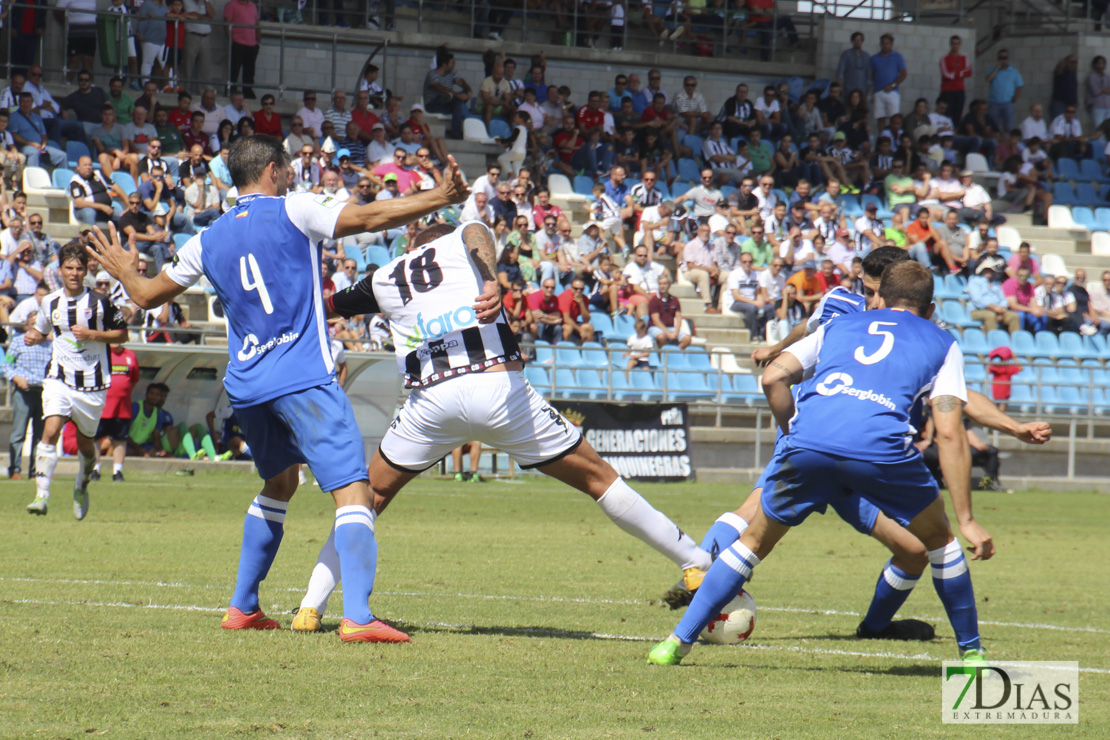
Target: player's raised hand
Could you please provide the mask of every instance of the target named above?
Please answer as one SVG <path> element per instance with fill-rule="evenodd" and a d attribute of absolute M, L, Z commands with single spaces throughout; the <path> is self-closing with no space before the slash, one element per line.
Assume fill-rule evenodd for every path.
<path fill-rule="evenodd" d="M 483 287 L 483 293 L 475 298 L 475 303 L 472 307 L 480 323 L 492 323 L 500 313 L 502 304 L 500 294 L 500 287 L 498 283 L 486 280 Z"/>
<path fill-rule="evenodd" d="M 448 162 L 443 174 L 444 180 L 442 187 L 446 196 L 450 203 L 455 204 L 461 203 L 469 197 L 470 193 L 469 189 L 460 172 L 453 156 L 448 154 Z"/>
<path fill-rule="evenodd" d="M 1017 439 L 1027 444 L 1036 445 L 1042 445 L 1050 441 L 1052 434 L 1052 430 L 1049 423 L 1041 421 L 1037 421 L 1021 424 L 1014 435 Z"/>
<path fill-rule="evenodd" d="M 959 526 L 960 531 L 969 544 L 968 549 L 972 554 L 970 560 L 988 560 L 995 554 L 995 548 L 991 536 L 976 521 L 972 520 Z"/>
<path fill-rule="evenodd" d="M 91 243 L 86 249 L 90 256 L 96 259 L 108 273 L 117 279 L 122 279 L 123 274 L 138 273 L 139 253 L 137 249 L 128 250 L 124 249 L 120 241 L 118 232 L 114 224 L 108 223 L 109 231 L 107 237 L 99 227 L 94 226 L 89 236 Z"/>

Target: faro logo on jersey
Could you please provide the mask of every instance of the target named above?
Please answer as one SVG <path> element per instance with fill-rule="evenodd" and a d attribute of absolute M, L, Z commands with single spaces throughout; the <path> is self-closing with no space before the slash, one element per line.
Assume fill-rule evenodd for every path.
<path fill-rule="evenodd" d="M 847 373 L 838 372 L 830 374 L 817 384 L 816 389 L 818 394 L 825 396 L 845 395 L 859 400 L 870 401 L 880 404 L 892 411 L 897 409 L 896 404 L 889 398 L 883 394 L 875 392 L 869 389 L 861 389 L 853 387 L 853 377 Z"/>
<path fill-rule="evenodd" d="M 422 313 L 418 313 L 413 331 L 409 336 L 406 343 L 410 349 L 416 348 L 424 343 L 441 337 L 453 331 L 458 331 L 478 324 L 476 315 L 472 308 L 465 306 L 430 319 L 425 322 Z"/>
<path fill-rule="evenodd" d="M 237 353 L 237 357 L 240 361 L 245 362 L 270 350 L 279 345 L 295 341 L 299 336 L 299 332 L 285 332 L 281 336 L 271 338 L 265 344 L 260 343 L 257 337 L 251 332 L 244 337 L 242 349 Z"/>

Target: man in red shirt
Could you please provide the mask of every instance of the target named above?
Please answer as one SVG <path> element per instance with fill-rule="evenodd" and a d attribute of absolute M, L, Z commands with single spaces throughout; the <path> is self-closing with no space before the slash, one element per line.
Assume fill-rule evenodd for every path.
<path fill-rule="evenodd" d="M 561 208 L 556 205 L 550 203 L 550 192 L 546 188 L 542 188 L 536 192 L 536 202 L 533 207 L 533 216 L 536 229 L 542 229 L 549 216 L 551 216 L 557 221 L 563 214 Z"/>
<path fill-rule="evenodd" d="M 594 132 L 601 132 L 604 122 L 605 112 L 600 109 L 600 93 L 596 91 L 589 91 L 587 105 L 578 109 L 576 116 L 576 123 L 583 136 L 588 139 Z"/>
<path fill-rule="evenodd" d="M 661 141 L 670 141 L 672 155 L 676 157 L 681 155 L 677 137 L 678 119 L 666 108 L 666 96 L 661 92 L 655 94 L 651 104 L 641 115 L 641 121 L 646 124 L 649 130 L 654 130 Z"/>
<path fill-rule="evenodd" d="M 594 329 L 590 323 L 590 313 L 585 293 L 585 282 L 580 278 L 575 278 L 572 283 L 570 289 L 564 291 L 557 299 L 563 322 L 562 331 L 563 339 L 569 341 L 577 334 L 581 342 L 593 341 Z"/>
<path fill-rule="evenodd" d="M 368 144 L 372 139 L 373 126 L 381 121 L 373 111 L 369 109 L 369 93 L 366 89 L 357 94 L 355 107 L 351 112 L 351 118 L 358 126 L 360 130 L 359 139 Z"/>
<path fill-rule="evenodd" d="M 527 305 L 530 311 L 529 322 L 529 332 L 538 339 L 547 341 L 553 344 L 563 337 L 560 329 L 564 322 L 562 311 L 555 295 L 555 281 L 552 277 L 543 281 L 541 290 L 528 295 L 526 299 Z"/>
<path fill-rule="evenodd" d="M 648 313 L 650 317 L 649 334 L 660 348 L 667 344 L 677 344 L 681 350 L 691 345 L 692 337 L 682 329 L 682 318 L 681 307 L 679 299 L 669 293 L 671 282 L 670 276 L 665 273 L 658 277 L 659 294 L 651 297 L 648 302 Z"/>
<path fill-rule="evenodd" d="M 102 416 L 96 434 L 100 447 L 100 460 L 110 453 L 113 460 L 113 482 L 124 482 L 123 468 L 132 416 L 132 392 L 139 379 L 139 364 L 135 353 L 121 345 L 113 344 L 110 348 L 111 379 Z M 100 464 L 99 461 L 89 479 L 100 480 Z M 97 275 L 99 289 L 101 275 Z"/>
<path fill-rule="evenodd" d="M 573 116 L 568 115 L 563 118 L 562 128 L 553 136 L 553 144 L 559 159 L 554 163 L 557 168 L 561 170 L 569 177 L 575 176 L 575 171 L 571 164 L 571 159 L 585 145 L 585 141 L 580 135 Z"/>
<path fill-rule="evenodd" d="M 183 91 L 178 94 L 178 105 L 168 113 L 168 119 L 169 123 L 184 133 L 189 125 L 192 117 L 192 111 L 190 110 L 192 98 L 188 92 Z"/>
<path fill-rule="evenodd" d="M 972 68 L 967 58 L 960 53 L 962 42 L 961 36 L 953 35 L 950 39 L 950 52 L 940 60 L 940 68 L 942 77 L 940 99 L 945 100 L 948 106 L 947 115 L 958 125 L 961 121 L 965 102 L 965 80 L 972 75 Z"/>

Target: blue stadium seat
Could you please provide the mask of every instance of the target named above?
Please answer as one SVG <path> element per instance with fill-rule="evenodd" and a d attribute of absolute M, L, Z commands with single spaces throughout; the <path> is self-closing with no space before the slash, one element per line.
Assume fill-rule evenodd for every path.
<path fill-rule="evenodd" d="M 688 191 L 692 187 L 691 183 L 676 181 L 670 185 L 670 191 L 672 200 L 680 197 Z"/>
<path fill-rule="evenodd" d="M 1056 365 L 1057 375 L 1056 385 L 1073 385 L 1077 387 L 1087 385 L 1091 380 L 1089 369 L 1080 368 L 1076 362 L 1071 360 L 1062 360 Z"/>
<path fill-rule="evenodd" d="M 527 381 L 541 395 L 550 395 L 551 391 L 551 385 L 547 370 L 543 367 L 530 363 L 525 368 L 524 376 Z"/>
<path fill-rule="evenodd" d="M 959 299 L 962 295 L 962 290 L 958 293 L 948 291 L 946 284 L 945 279 L 938 275 L 933 275 L 934 289 L 934 300 L 954 300 Z"/>
<path fill-rule="evenodd" d="M 781 79 L 775 85 L 776 89 L 783 83 L 787 83 L 788 89 L 787 95 L 790 101 L 796 104 L 798 103 L 806 88 L 805 80 L 799 76 L 795 75 Z"/>
<path fill-rule="evenodd" d="M 53 188 L 68 189 L 69 184 L 75 173 L 71 170 L 64 168 L 58 168 L 53 171 L 51 180 Z"/>
<path fill-rule="evenodd" d="M 864 215 L 863 209 L 857 196 L 848 194 L 843 194 L 837 197 L 837 204 L 838 208 L 846 217 L 853 218 L 857 218 Z"/>
<path fill-rule="evenodd" d="M 1097 226 L 1097 230 L 1104 231 L 1110 231 L 1110 208 L 1104 207 L 1099 207 L 1094 210 Z"/>
<path fill-rule="evenodd" d="M 1087 403 L 1080 389 L 1076 387 L 1064 385 L 1051 388 L 1054 399 L 1050 401 L 1046 398 L 1042 397 L 1045 412 L 1051 414 L 1077 414 L 1086 412 Z M 1045 387 L 1045 392 L 1051 389 Z"/>
<path fill-rule="evenodd" d="M 577 380 L 574 371 L 568 368 L 559 368 L 554 371 L 555 390 L 554 395 L 561 398 L 586 399 L 590 398 L 591 392 L 580 388 Z"/>
<path fill-rule="evenodd" d="M 727 198 L 738 189 L 736 186 L 730 185 L 725 185 L 720 187 L 721 196 L 727 199 Z"/>
<path fill-rule="evenodd" d="M 611 338 L 623 343 L 630 337 L 635 336 L 635 318 L 626 314 L 621 314 L 613 318 L 613 330 Z"/>
<path fill-rule="evenodd" d="M 91 153 L 88 147 L 85 143 L 78 141 L 68 141 L 65 148 L 68 167 L 75 170 L 77 166 L 80 156 L 87 156 L 92 157 Z M 96 159 L 93 159 L 94 164 L 97 164 Z"/>
<path fill-rule="evenodd" d="M 629 383 L 632 388 L 640 392 L 644 401 L 661 401 L 663 396 L 661 386 L 656 380 L 653 373 L 647 370 L 633 370 L 629 372 Z"/>
<path fill-rule="evenodd" d="M 1091 399 L 1094 413 L 1099 416 L 1106 416 L 1110 415 L 1110 397 L 1107 396 L 1105 389 L 1098 387 L 1094 387 Z"/>
<path fill-rule="evenodd" d="M 613 370 L 610 376 L 610 380 L 613 390 L 612 399 L 619 402 L 634 401 L 638 401 L 642 400 L 642 393 L 632 390 L 627 376 L 624 370 Z"/>
<path fill-rule="evenodd" d="M 364 251 L 356 246 L 358 245 L 352 245 L 348 248 L 345 248 L 345 257 L 356 261 L 356 270 L 360 275 L 366 271 L 368 265 Z M 377 263 L 380 267 L 382 263 Z"/>
<path fill-rule="evenodd" d="M 1029 385 L 1022 383 L 1014 383 L 1011 389 L 1011 396 L 1009 400 L 1009 407 L 1015 408 L 1022 413 L 1031 413 L 1035 411 L 1037 407 L 1037 399 Z"/>
<path fill-rule="evenodd" d="M 1004 346 L 1010 348 L 1012 339 L 1006 330 L 997 329 L 988 331 L 986 342 L 988 347 L 992 350 L 995 348 Z"/>
<path fill-rule="evenodd" d="M 690 148 L 693 152 L 693 158 L 700 159 L 702 151 L 703 139 L 696 135 L 690 134 L 686 134 L 681 141 L 683 145 Z"/>
<path fill-rule="evenodd" d="M 1053 185 L 1053 190 L 1054 204 L 1059 205 L 1073 206 L 1080 204 L 1074 188 L 1068 182 L 1057 182 Z"/>
<path fill-rule="evenodd" d="M 607 339 L 613 336 L 614 332 L 613 321 L 607 313 L 591 310 L 590 322 L 593 326 L 596 334 L 602 335 Z"/>
<path fill-rule="evenodd" d="M 585 196 L 592 199 L 593 195 L 592 189 L 595 181 L 590 177 L 582 175 L 575 175 L 573 182 L 574 192 L 579 195 Z"/>
<path fill-rule="evenodd" d="M 941 304 L 941 317 L 946 323 L 963 328 L 966 327 L 978 327 L 979 323 L 971 318 L 969 313 L 965 306 L 956 301 L 946 301 Z"/>
<path fill-rule="evenodd" d="M 961 343 L 963 338 L 963 330 L 958 327 L 950 326 L 945 329 L 956 341 L 958 345 Z"/>
<path fill-rule="evenodd" d="M 729 143 L 734 152 L 737 150 L 740 142 L 747 143 L 747 139 L 742 136 L 738 136 L 731 139 Z"/>
<path fill-rule="evenodd" d="M 969 362 L 965 364 L 965 380 L 968 382 L 982 382 L 988 379 L 985 365 L 977 361 L 975 362 Z"/>
<path fill-rule="evenodd" d="M 1059 178 L 1065 180 L 1074 181 L 1080 179 L 1080 171 L 1076 161 L 1070 158 L 1062 157 L 1056 161 L 1056 171 Z"/>
<path fill-rule="evenodd" d="M 678 161 L 678 179 L 692 185 L 700 183 L 700 169 L 697 162 L 693 159 L 689 158 L 680 158 Z"/>
<path fill-rule="evenodd" d="M 1103 184 L 1099 186 L 1099 197 L 1102 202 L 1110 201 L 1110 184 Z"/>
<path fill-rule="evenodd" d="M 1039 365 L 1026 369 L 1028 376 L 1027 380 L 1031 383 L 1036 383 L 1042 385 L 1054 385 L 1060 381 L 1060 375 L 1059 370 L 1053 365 L 1047 364 L 1045 365 Z"/>
<path fill-rule="evenodd" d="M 181 249 L 188 241 L 191 237 L 191 235 L 182 233 L 178 233 L 173 235 L 173 241 L 176 249 Z"/>
<path fill-rule="evenodd" d="M 607 369 L 609 365 L 608 355 L 605 349 L 599 344 L 595 342 L 587 342 L 582 345 L 581 358 L 582 356 L 582 367 L 586 368 L 601 369 Z"/>
<path fill-rule="evenodd" d="M 535 341 L 534 362 L 540 365 L 544 365 L 551 366 L 554 362 L 554 352 L 552 347 L 548 342 L 541 340 Z"/>
<path fill-rule="evenodd" d="M 598 370 L 591 368 L 581 368 L 575 373 L 577 381 L 579 387 L 579 391 L 588 393 L 589 398 L 593 400 L 604 400 L 607 395 L 607 388 L 606 383 L 602 375 Z"/>
<path fill-rule="evenodd" d="M 117 184 L 129 195 L 137 191 L 136 183 L 129 173 L 121 171 L 118 171 L 111 174 L 111 181 Z"/>
<path fill-rule="evenodd" d="M 773 188 L 771 192 L 777 196 L 778 202 L 789 204 L 790 199 L 784 190 L 777 188 Z"/>
<path fill-rule="evenodd" d="M 376 264 L 380 267 L 389 263 L 391 259 L 389 250 L 384 247 L 377 245 L 371 245 L 365 248 L 364 254 L 367 264 Z"/>
<path fill-rule="evenodd" d="M 991 349 L 988 345 L 986 335 L 980 330 L 970 329 L 964 332 L 961 344 L 961 348 L 965 354 L 977 355 L 985 358 L 989 353 Z"/>
<path fill-rule="evenodd" d="M 1076 192 L 1077 204 L 1095 208 L 1105 202 L 1099 195 L 1097 190 L 1091 183 L 1081 182 L 1076 187 Z"/>
<path fill-rule="evenodd" d="M 1063 332 L 1059 337 L 1059 357 L 1067 357 L 1079 360 L 1097 358 L 1100 354 L 1095 350 L 1087 346 L 1079 334 L 1074 332 Z"/>
<path fill-rule="evenodd" d="M 819 100 L 827 96 L 827 92 L 832 80 L 825 78 L 820 78 L 815 80 L 807 87 L 806 92 L 812 91 L 816 93 Z"/>
<path fill-rule="evenodd" d="M 1038 331 L 1035 336 L 1035 347 L 1032 356 L 1037 357 L 1048 357 L 1052 358 L 1060 356 L 1060 343 L 1056 334 L 1050 331 Z"/>
<path fill-rule="evenodd" d="M 656 190 L 660 191 L 663 200 L 671 200 L 672 196 L 666 181 L 663 179 L 657 179 L 655 187 Z"/>
<path fill-rule="evenodd" d="M 560 368 L 576 368 L 584 366 L 581 352 L 575 345 L 565 342 L 561 342 L 555 346 L 554 354 L 556 365 Z"/>
<path fill-rule="evenodd" d="M 1092 159 L 1084 159 L 1079 162 L 1079 176 L 1082 181 L 1103 183 L 1110 182 L 1110 178 L 1105 175 L 1100 168 L 1099 163 Z"/>
<path fill-rule="evenodd" d="M 1020 330 L 1013 333 L 1010 337 L 1010 345 L 1015 355 L 1027 357 L 1036 357 L 1037 356 L 1033 335 L 1026 331 Z"/>
<path fill-rule="evenodd" d="M 731 391 L 727 390 L 726 380 L 722 382 L 724 393 L 721 401 L 732 404 L 742 404 L 750 407 L 755 405 L 764 399 L 755 374 L 731 374 Z"/>
<path fill-rule="evenodd" d="M 705 372 L 715 372 L 709 354 L 704 348 L 698 347 L 691 347 L 684 350 L 688 367 Z"/>
<path fill-rule="evenodd" d="M 688 369 L 691 367 L 688 361 L 684 350 L 672 345 L 662 347 L 663 359 L 663 366 L 668 372 Z"/>
<path fill-rule="evenodd" d="M 1084 336 L 1083 340 L 1085 347 L 1094 352 L 1094 356 L 1097 358 L 1105 356 L 1107 351 L 1107 346 L 1106 339 L 1100 333 L 1092 336 Z"/>
<path fill-rule="evenodd" d="M 1071 209 L 1073 221 L 1078 225 L 1092 231 L 1098 230 L 1098 226 L 1096 218 L 1092 209 L 1086 206 L 1076 206 Z"/>
<path fill-rule="evenodd" d="M 499 138 L 503 139 L 512 137 L 512 127 L 505 120 L 498 118 L 492 118 L 487 127 L 488 133 L 491 138 Z"/>
<path fill-rule="evenodd" d="M 671 399 L 677 401 L 689 401 L 710 400 L 715 396 L 715 392 L 706 383 L 704 375 L 700 373 L 678 372 L 667 372 L 666 378 L 668 394 Z"/>
<path fill-rule="evenodd" d="M 961 299 L 966 298 L 966 292 L 967 280 L 961 276 L 951 274 L 944 277 L 945 289 L 947 293 L 954 294 L 954 298 Z"/>

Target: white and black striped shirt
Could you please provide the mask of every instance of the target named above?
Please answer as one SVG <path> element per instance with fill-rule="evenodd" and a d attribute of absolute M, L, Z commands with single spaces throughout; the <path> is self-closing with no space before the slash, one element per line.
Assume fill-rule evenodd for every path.
<path fill-rule="evenodd" d="M 719 168 L 734 167 L 736 153 L 724 138 L 714 141 L 711 139 L 707 139 L 703 142 L 702 151 L 703 158 L 706 164 L 713 168 Z M 722 162 L 714 161 L 711 157 L 724 154 L 732 159 Z"/>
<path fill-rule="evenodd" d="M 49 294 L 42 301 L 42 308 L 37 315 L 35 328 L 45 336 L 53 335 L 52 358 L 46 374 L 47 378 L 55 379 L 78 391 L 96 391 L 108 388 L 110 384 L 110 361 L 108 344 L 93 340 L 78 341 L 72 331 L 72 327 L 79 326 L 97 331 L 107 331 L 123 329 L 125 325 L 116 308 L 107 297 L 99 293 L 86 290 L 76 297 L 70 299 L 63 289 Z"/>
<path fill-rule="evenodd" d="M 650 191 L 641 183 L 633 186 L 630 191 L 633 202 L 646 208 L 657 205 L 663 201 L 663 195 L 659 188 L 653 187 Z"/>
<path fill-rule="evenodd" d="M 449 378 L 520 359 L 520 350 L 503 313 L 493 323 L 479 324 L 473 309 L 474 295 L 481 292 L 484 282 L 468 255 L 462 239 L 462 229 L 482 222 L 469 221 L 461 225 L 453 232 L 396 259 L 376 271 L 372 277 L 373 293 L 380 311 L 389 321 L 399 367 L 409 388 L 425 387 Z"/>

